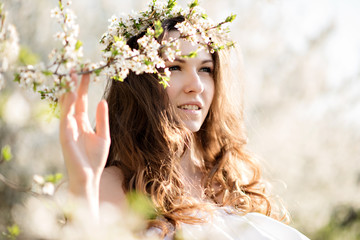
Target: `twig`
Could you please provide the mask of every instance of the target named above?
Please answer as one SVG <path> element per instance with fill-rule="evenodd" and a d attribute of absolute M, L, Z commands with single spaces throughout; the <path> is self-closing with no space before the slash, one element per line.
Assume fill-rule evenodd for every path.
<path fill-rule="evenodd" d="M 0 174 L 0 179 L 3 183 L 9 187 L 21 192 L 32 192 L 31 189 L 31 187 L 25 187 L 27 188 L 19 186 L 19 184 L 13 182 L 7 179 L 4 175 Z"/>

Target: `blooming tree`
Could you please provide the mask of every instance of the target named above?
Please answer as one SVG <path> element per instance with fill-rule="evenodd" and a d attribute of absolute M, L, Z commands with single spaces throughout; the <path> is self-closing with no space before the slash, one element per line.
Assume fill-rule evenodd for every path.
<path fill-rule="evenodd" d="M 83 59 L 83 43 L 78 39 L 79 33 L 79 26 L 76 22 L 77 17 L 71 8 L 71 0 L 58 0 L 58 6 L 51 10 L 50 16 L 60 25 L 61 31 L 54 33 L 54 38 L 60 47 L 53 49 L 49 55 L 48 63 L 15 67 L 20 48 L 18 35 L 14 26 L 5 22 L 6 13 L 3 9 L 3 3 L 0 4 L 0 91 L 4 84 L 4 73 L 10 70 L 15 72 L 15 81 L 19 83 L 20 87 L 31 89 L 40 94 L 42 99 L 46 99 L 56 104 L 60 96 L 66 92 L 75 90 L 75 84 L 71 78 L 71 73 L 82 74 L 93 74 L 95 78 L 101 74 L 108 78 L 123 81 L 132 70 L 135 74 L 150 73 L 157 75 L 160 83 L 167 88 L 170 75 L 170 71 L 165 67 L 165 58 L 170 61 L 174 60 L 176 56 L 187 57 L 194 57 L 200 49 L 206 49 L 213 52 L 235 45 L 232 41 L 216 42 L 217 35 L 227 36 L 228 30 L 223 24 L 230 22 L 235 18 L 234 14 L 218 24 L 213 23 L 199 6 L 197 0 L 190 3 L 186 9 L 177 6 L 176 0 L 169 0 L 165 2 L 151 1 L 148 10 L 126 16 L 114 16 L 109 20 L 110 24 L 100 41 L 104 48 L 102 55 L 102 61 L 95 63 Z M 10 181 L 0 174 L 0 180 L 10 187 L 18 190 L 27 192 L 31 195 L 25 203 L 25 207 L 17 207 L 14 211 L 14 218 L 20 227 L 16 224 L 7 228 L 3 235 L 9 239 L 15 239 L 20 233 L 20 229 L 26 231 L 26 236 L 33 238 L 79 239 L 85 236 L 94 239 L 116 239 L 120 236 L 125 239 L 138 239 L 139 234 L 145 239 L 158 239 L 157 235 L 149 232 L 145 235 L 140 233 L 147 227 L 143 217 L 149 218 L 148 213 L 155 211 L 146 197 L 130 194 L 129 203 L 135 207 L 131 209 L 119 211 L 111 206 L 103 206 L 102 210 L 107 219 L 100 219 L 100 224 L 95 224 L 87 214 L 87 209 L 82 206 L 81 200 L 70 203 L 60 193 L 55 197 L 62 174 L 53 174 L 45 176 L 34 175 L 30 186 L 22 187 Z M 158 41 L 163 31 L 161 23 L 164 19 L 175 17 L 180 15 L 184 16 L 185 21 L 175 26 L 180 32 L 180 38 Z M 179 40 L 183 39 L 200 45 L 197 50 L 187 55 L 182 55 L 179 49 Z M 10 145 L 2 147 L 0 164 L 9 161 L 12 157 Z M 129 38 L 144 33 L 142 37 L 137 39 L 138 49 L 131 48 L 128 44 Z M 47 226 L 39 226 L 39 222 L 45 222 Z M 140 215 L 135 212 L 140 205 Z M 125 214 L 128 221 L 123 220 Z"/>

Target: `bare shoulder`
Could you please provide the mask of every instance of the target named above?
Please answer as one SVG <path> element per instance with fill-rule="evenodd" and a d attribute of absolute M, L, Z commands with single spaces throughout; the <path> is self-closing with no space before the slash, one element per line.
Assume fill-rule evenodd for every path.
<path fill-rule="evenodd" d="M 121 171 L 119 168 L 112 166 L 111 167 L 105 168 L 101 177 L 100 184 L 100 203 L 109 202 L 118 206 L 122 205 L 124 203 L 125 199 L 125 194 L 122 188 L 123 178 Z"/>

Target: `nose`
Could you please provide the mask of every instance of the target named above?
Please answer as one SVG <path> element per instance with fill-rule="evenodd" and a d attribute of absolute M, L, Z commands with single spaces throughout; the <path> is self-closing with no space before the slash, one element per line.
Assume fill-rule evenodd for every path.
<path fill-rule="evenodd" d="M 186 83 L 184 87 L 184 91 L 187 93 L 202 93 L 204 90 L 204 84 L 201 78 L 196 70 L 191 70 L 193 71 L 189 71 Z"/>

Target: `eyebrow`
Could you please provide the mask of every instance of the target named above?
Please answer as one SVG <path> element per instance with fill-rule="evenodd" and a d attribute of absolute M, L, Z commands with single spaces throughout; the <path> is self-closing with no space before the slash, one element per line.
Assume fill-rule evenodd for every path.
<path fill-rule="evenodd" d="M 185 63 L 187 61 L 181 58 L 176 58 L 175 57 L 174 62 L 177 61 L 181 63 Z M 206 59 L 202 61 L 201 64 L 210 63 L 208 62 L 213 63 L 213 60 L 211 59 Z"/>

